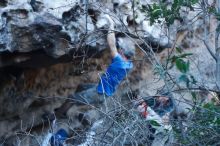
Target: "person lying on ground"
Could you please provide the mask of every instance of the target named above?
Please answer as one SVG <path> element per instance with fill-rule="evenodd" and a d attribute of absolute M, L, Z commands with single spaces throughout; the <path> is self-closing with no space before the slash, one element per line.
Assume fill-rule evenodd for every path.
<path fill-rule="evenodd" d="M 161 127 L 165 129 L 169 129 L 171 128 L 169 124 L 169 115 L 171 111 L 172 113 L 173 108 L 173 104 L 171 99 L 169 97 L 163 96 L 151 96 L 149 97 L 145 97 L 145 99 L 141 98 L 136 99 L 134 102 L 134 104 L 137 110 L 141 115 L 144 118 L 148 121 L 152 121 L 152 120 L 157 122 L 157 123 L 162 126 L 156 126 L 156 129 L 161 129 Z"/>
<path fill-rule="evenodd" d="M 108 67 L 106 71 L 100 78 L 100 80 L 97 86 L 95 87 L 90 88 L 86 90 L 69 96 L 65 103 L 59 108 L 55 112 L 59 115 L 65 114 L 71 108 L 73 104 L 78 104 L 95 105 L 99 105 L 104 102 L 105 98 L 107 98 L 113 96 L 118 86 L 121 82 L 127 76 L 129 71 L 133 68 L 133 64 L 130 59 L 134 56 L 135 52 L 135 45 L 132 41 L 128 41 L 127 40 L 126 45 L 118 45 L 122 47 L 120 49 L 116 47 L 116 40 L 114 30 L 114 22 L 110 17 L 109 15 L 105 14 L 103 18 L 104 19 L 106 19 L 109 23 L 109 28 L 107 36 L 107 41 L 110 49 L 110 53 L 112 60 L 112 62 Z"/>
<path fill-rule="evenodd" d="M 139 98 L 143 100 L 139 100 L 142 101 L 143 101 L 155 111 L 158 115 L 162 117 L 164 115 L 167 113 L 172 111 L 173 110 L 173 106 L 174 106 L 172 101 L 168 96 L 164 96 L 162 95 L 160 96 L 154 96 Z"/>
<path fill-rule="evenodd" d="M 140 98 L 135 100 L 134 103 L 136 109 L 140 114 L 142 118 L 145 118 L 145 120 L 150 122 L 150 126 L 154 129 L 154 140 L 153 140 L 151 145 L 154 146 L 164 146 L 167 141 L 168 141 L 171 134 L 169 133 L 172 129 L 172 127 L 169 123 L 169 115 L 171 111 L 172 113 L 173 108 L 173 104 L 171 99 L 169 97 L 165 96 L 157 96 L 151 97 L 153 96 L 145 98 L 146 99 Z"/>

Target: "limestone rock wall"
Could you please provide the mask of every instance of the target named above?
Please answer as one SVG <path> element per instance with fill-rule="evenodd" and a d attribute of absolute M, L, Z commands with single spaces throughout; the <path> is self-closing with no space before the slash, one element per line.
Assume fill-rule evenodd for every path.
<path fill-rule="evenodd" d="M 0 115 L 1 138 L 7 138 L 12 135 L 21 128 L 19 127 L 21 120 L 26 127 L 22 129 L 26 130 L 32 126 L 38 125 L 42 123 L 42 116 L 46 113 L 53 113 L 55 108 L 59 107 L 62 103 L 67 95 L 74 92 L 79 83 L 92 83 L 97 82 L 99 72 L 104 71 L 109 61 L 108 57 L 103 56 L 103 50 L 107 49 L 106 36 L 107 21 L 103 20 L 103 15 L 107 13 L 111 16 L 115 23 L 116 27 L 116 35 L 123 37 L 127 36 L 121 32 L 132 34 L 137 30 L 139 35 L 144 39 L 150 40 L 154 44 L 164 47 L 168 46 L 169 42 L 165 36 L 167 30 L 163 27 L 158 25 L 150 26 L 148 20 L 144 18 L 146 14 L 143 13 L 137 8 L 153 1 L 141 1 L 132 8 L 132 1 L 122 0 L 82 0 L 14 0 L 2 0 L 0 3 L 0 72 L 1 76 Z M 87 60 L 91 57 L 98 57 L 102 56 L 102 60 Z M 133 77 L 134 82 L 142 77 Z M 8 127 L 4 128 L 6 123 L 8 123 Z M 140 45 L 143 43 L 136 41 Z M 33 118 L 36 120 L 33 124 Z"/>
<path fill-rule="evenodd" d="M 18 135 L 24 138 L 23 145 L 36 145 L 36 140 L 25 139 L 27 135 L 30 139 L 30 134 L 36 135 L 46 131 L 41 131 L 43 123 L 48 123 L 48 115 L 53 114 L 55 109 L 63 103 L 68 95 L 74 92 L 80 83 L 97 83 L 100 74 L 103 72 L 110 61 L 108 54 L 106 39 L 106 30 L 108 23 L 103 19 L 103 15 L 107 13 L 112 17 L 116 25 L 116 35 L 122 37 L 133 38 L 137 45 L 143 46 L 146 51 L 149 49 L 140 41 L 130 34 L 135 34 L 145 40 L 151 45 L 156 45 L 154 52 L 159 48 L 167 48 L 172 44 L 172 40 L 176 34 L 175 26 L 180 26 L 179 22 L 176 21 L 170 33 L 165 26 L 158 24 L 150 25 L 145 13 L 138 10 L 141 6 L 158 2 L 155 0 L 141 0 L 133 6 L 133 3 L 129 0 L 1 0 L 0 3 L 0 104 L 0 144 L 5 141 L 6 145 L 18 144 L 16 139 Z M 153 68 L 146 56 L 138 48 L 135 60 L 135 68 L 129 79 L 129 83 L 133 89 L 137 88 L 141 89 L 143 95 L 156 93 L 155 89 L 163 86 L 163 82 L 158 82 L 153 73 Z M 85 109 L 78 109 L 74 106 L 69 115 L 71 117 L 62 122 L 68 123 L 70 120 L 75 127 L 82 127 L 77 121 L 77 114 Z M 198 46 L 190 46 L 186 49 L 197 49 L 198 55 L 195 60 L 201 61 L 201 56 L 207 53 L 207 51 L 202 52 L 199 50 L 201 43 L 200 41 Z M 187 40 L 188 37 L 184 34 L 182 40 L 176 43 L 181 46 L 188 43 L 194 39 Z M 197 30 L 203 24 L 201 20 L 190 29 Z M 156 56 L 160 59 L 166 58 L 166 50 Z M 121 89 L 128 85 L 123 81 Z M 213 71 L 207 68 L 209 63 L 207 63 L 204 70 Z M 195 13 L 190 16 L 195 16 Z M 140 80 L 142 80 L 139 87 Z"/>
<path fill-rule="evenodd" d="M 18 53 L 9 60 L 3 58 L 0 63 L 1 67 L 17 64 L 30 61 L 34 56 L 25 56 L 20 54 L 29 53 L 35 51 L 41 51 L 42 54 L 56 59 L 65 55 L 71 55 L 76 53 L 80 54 L 88 52 L 91 56 L 107 47 L 105 41 L 106 31 L 100 29 L 105 29 L 106 21 L 103 20 L 103 14 L 109 14 L 113 19 L 116 25 L 116 30 L 119 32 L 126 32 L 132 34 L 136 31 L 139 36 L 150 41 L 160 45 L 163 47 L 169 46 L 167 35 L 167 30 L 162 26 L 158 24 L 151 26 L 146 18 L 146 13 L 140 12 L 139 7 L 153 2 L 141 1 L 133 6 L 132 2 L 124 0 L 119 1 L 113 0 L 115 1 L 105 0 L 107 1 L 91 0 L 80 1 L 78 0 L 67 0 L 61 1 L 57 0 L 53 1 L 45 0 L 46 1 L 38 0 L 5 0 L 1 2 L 0 11 L 0 57 L 4 57 L 4 54 Z"/>

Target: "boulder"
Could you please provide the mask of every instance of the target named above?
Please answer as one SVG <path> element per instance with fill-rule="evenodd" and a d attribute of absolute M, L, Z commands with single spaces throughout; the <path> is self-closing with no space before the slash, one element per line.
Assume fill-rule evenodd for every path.
<path fill-rule="evenodd" d="M 89 58 L 101 53 L 107 48 L 106 37 L 107 32 L 104 26 L 109 24 L 102 19 L 102 15 L 107 13 L 112 17 L 116 25 L 116 35 L 129 40 L 134 39 L 138 45 L 143 45 L 143 42 L 137 40 L 136 29 L 143 30 L 138 35 L 142 38 L 165 47 L 168 43 L 166 39 L 160 40 L 161 34 L 165 36 L 163 33 L 167 30 L 163 27 L 164 30 L 156 30 L 161 26 L 155 26 L 143 25 L 148 24 L 148 20 L 144 18 L 147 16 L 136 8 L 149 2 L 147 1 L 142 1 L 136 6 L 134 12 L 131 1 L 125 0 L 113 1 L 107 0 L 67 0 L 63 1 L 59 0 L 2 0 L 0 3 L 0 72 L 1 76 L 0 95 L 0 132 L 1 130 L 0 138 L 8 138 L 13 137 L 15 132 L 24 132 L 29 130 L 33 127 L 37 127 L 43 123 L 44 115 L 48 115 L 53 114 L 55 109 L 61 105 L 67 93 L 75 91 L 76 85 L 84 81 L 88 82 L 92 80 L 92 75 L 97 80 L 97 64 L 94 65 L 90 62 L 85 62 L 91 67 L 96 66 L 92 69 L 88 70 L 89 74 L 83 76 L 82 73 L 85 69 L 84 58 Z M 72 70 L 78 67 L 81 75 L 77 76 L 74 74 L 70 75 Z M 68 63 L 68 69 L 62 69 L 63 64 L 59 67 L 59 63 Z M 69 62 L 76 58 L 84 64 L 74 62 L 74 65 Z M 56 74 L 58 70 L 62 70 L 60 73 Z M 126 40 L 122 42 L 126 46 Z M 59 94 L 60 98 L 54 98 Z M 51 67 L 55 64 L 58 64 L 54 67 Z M 73 110 L 74 114 L 77 111 Z M 23 125 L 21 126 L 21 120 Z"/>
<path fill-rule="evenodd" d="M 102 1 L 94 0 L 96 1 L 90 1 L 68 0 L 62 1 L 56 0 L 52 1 L 48 0 L 43 1 L 37 0 L 5 0 L 0 3 L 1 8 L 0 11 L 0 57 L 7 53 L 28 53 L 39 50 L 47 56 L 57 59 L 65 55 L 88 56 L 93 56 L 108 47 L 106 43 L 106 31 L 102 30 L 103 29 L 99 24 L 103 25 L 105 22 L 101 16 L 107 13 L 112 17 L 116 25 L 116 30 L 121 33 L 125 32 L 129 34 L 136 34 L 136 28 L 141 29 L 141 33 L 138 33 L 139 36 L 148 42 L 152 42 L 164 48 L 169 44 L 166 32 L 166 28 L 161 26 L 158 24 L 150 26 L 145 14 L 139 10 L 140 7 L 147 4 L 152 4 L 152 1 L 141 1 L 133 6 L 132 2 L 126 0 Z M 28 56 L 28 60 L 26 57 L 16 61 L 20 57 L 16 56 L 11 59 L 10 63 L 1 61 L 1 67 L 12 65 L 17 65 L 18 62 L 27 62 L 32 59 L 32 56 Z M 143 42 L 138 42 L 139 46 L 143 44 Z"/>

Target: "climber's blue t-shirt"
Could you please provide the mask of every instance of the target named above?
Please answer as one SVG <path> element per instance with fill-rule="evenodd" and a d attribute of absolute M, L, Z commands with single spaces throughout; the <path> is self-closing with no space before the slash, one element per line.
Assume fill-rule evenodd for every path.
<path fill-rule="evenodd" d="M 97 90 L 98 93 L 101 94 L 105 93 L 108 96 L 112 96 L 116 89 L 116 88 L 120 83 L 126 76 L 129 70 L 133 67 L 133 63 L 130 61 L 123 59 L 121 55 L 119 54 L 112 59 L 112 63 L 110 65 L 107 69 L 106 73 L 101 76 L 101 79 L 98 85 Z"/>

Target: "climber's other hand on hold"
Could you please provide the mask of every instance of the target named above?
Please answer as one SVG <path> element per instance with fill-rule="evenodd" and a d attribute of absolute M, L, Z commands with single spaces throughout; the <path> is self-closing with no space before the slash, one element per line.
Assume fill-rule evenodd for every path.
<path fill-rule="evenodd" d="M 97 27 L 100 28 L 106 28 L 110 30 L 114 30 L 115 23 L 114 22 L 111 17 L 112 16 L 110 16 L 107 14 L 101 14 L 98 18 L 98 20 L 96 24 Z"/>
<path fill-rule="evenodd" d="M 114 30 L 115 23 L 114 22 L 112 18 L 110 18 L 112 17 L 107 14 L 104 14 L 103 17 L 104 18 L 108 21 L 109 27 L 110 30 Z"/>

